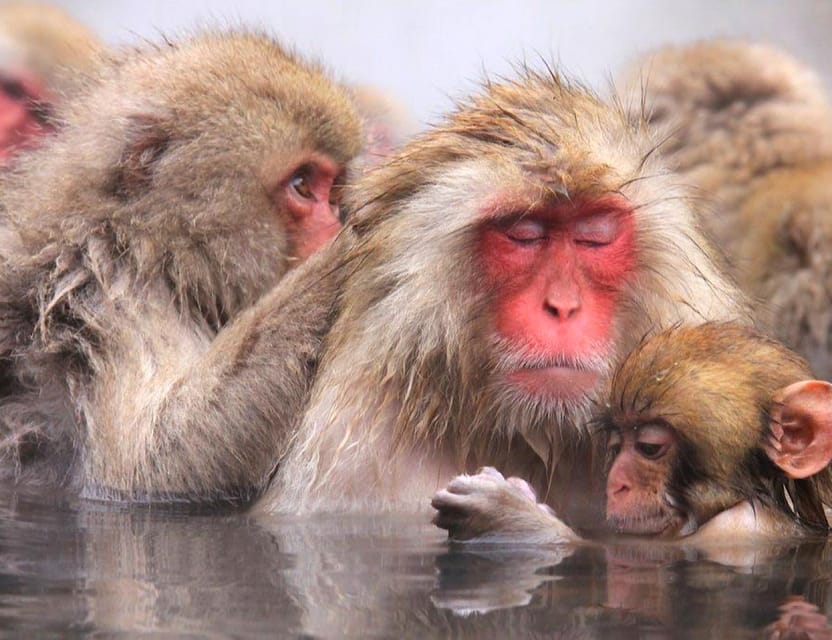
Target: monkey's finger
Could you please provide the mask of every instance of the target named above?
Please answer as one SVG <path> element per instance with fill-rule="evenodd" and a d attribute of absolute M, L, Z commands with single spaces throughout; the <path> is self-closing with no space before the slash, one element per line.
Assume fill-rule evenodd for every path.
<path fill-rule="evenodd" d="M 431 520 L 432 523 L 439 528 L 446 530 L 451 538 L 457 538 L 462 537 L 464 533 L 470 529 L 471 514 L 465 510 L 461 510 L 453 508 L 444 508 L 437 511 Z"/>
<path fill-rule="evenodd" d="M 536 493 L 526 481 L 518 477 L 510 477 L 506 481 L 521 494 L 525 498 L 536 504 L 537 500 Z"/>
<path fill-rule="evenodd" d="M 468 495 L 475 492 L 488 490 L 496 486 L 496 480 L 493 476 L 484 474 L 474 475 L 460 475 L 452 479 L 445 489 L 449 492 L 462 495 Z M 502 475 L 499 479 L 502 480 Z"/>
<path fill-rule="evenodd" d="M 496 480 L 503 480 L 505 479 L 502 473 L 495 468 L 490 466 L 484 466 L 479 469 L 476 475 L 480 475 L 494 478 Z"/>
<path fill-rule="evenodd" d="M 451 536 L 457 535 L 463 527 L 467 519 L 464 515 L 452 512 L 439 512 L 432 518 L 431 522 L 436 526 L 449 532 L 450 537 Z"/>
<path fill-rule="evenodd" d="M 470 512 L 471 501 L 468 495 L 462 495 L 443 489 L 435 494 L 431 501 L 431 506 L 438 511 L 447 511 Z"/>

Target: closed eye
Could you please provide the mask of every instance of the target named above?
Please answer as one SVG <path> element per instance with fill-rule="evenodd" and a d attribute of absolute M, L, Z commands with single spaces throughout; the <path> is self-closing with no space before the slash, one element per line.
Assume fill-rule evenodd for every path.
<path fill-rule="evenodd" d="M 620 226 L 617 214 L 606 213 L 604 214 L 597 214 L 577 220 L 573 230 L 573 234 L 574 242 L 581 246 L 591 248 L 597 248 L 606 246 L 612 243 L 618 236 L 620 232 Z"/>
<path fill-rule="evenodd" d="M 574 243 L 582 247 L 593 248 L 598 248 L 608 246 L 611 242 L 606 242 L 596 241 L 581 239 L 576 239 Z"/>
<path fill-rule="evenodd" d="M 504 230 L 505 235 L 511 240 L 519 244 L 531 244 L 542 241 L 546 238 L 546 225 L 540 221 L 528 218 L 524 218 L 516 221 L 506 226 Z"/>

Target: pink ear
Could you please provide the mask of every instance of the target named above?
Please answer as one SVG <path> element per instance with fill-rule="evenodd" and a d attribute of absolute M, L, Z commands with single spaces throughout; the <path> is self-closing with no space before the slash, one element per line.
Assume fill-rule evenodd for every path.
<path fill-rule="evenodd" d="M 769 458 L 791 478 L 806 478 L 823 470 L 832 461 L 832 383 L 816 380 L 806 380 L 788 386 L 775 393 L 770 413 L 770 432 L 768 441 L 764 448 Z"/>

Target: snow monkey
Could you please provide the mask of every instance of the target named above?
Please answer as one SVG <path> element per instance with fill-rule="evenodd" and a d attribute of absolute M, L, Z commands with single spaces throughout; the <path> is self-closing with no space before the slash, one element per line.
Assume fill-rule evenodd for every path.
<path fill-rule="evenodd" d="M 4 473 L 23 479 L 56 480 L 79 487 L 88 496 L 142 498 L 156 496 L 209 499 L 244 494 L 269 476 L 277 458 L 275 425 L 291 407 L 289 397 L 302 397 L 299 388 L 284 389 L 266 372 L 279 356 L 276 343 L 287 340 L 303 359 L 302 346 L 289 329 L 275 339 L 261 326 L 247 332 L 238 321 L 292 268 L 328 242 L 339 229 L 339 202 L 347 164 L 360 151 L 360 121 L 348 94 L 317 69 L 268 38 L 252 31 L 208 32 L 177 41 L 116 52 L 59 112 L 62 124 L 42 147 L 21 156 L 13 171 L 3 176 L 0 225 L 0 448 Z M 265 338 L 278 354 L 260 345 Z"/>
<path fill-rule="evenodd" d="M 461 471 L 489 464 L 523 475 L 558 509 L 579 508 L 587 489 L 583 449 L 592 445 L 584 424 L 594 405 L 603 399 L 611 372 L 642 335 L 676 323 L 733 319 L 748 322 L 745 300 L 722 271 L 719 257 L 698 230 L 693 201 L 654 157 L 656 143 L 644 121 L 635 119 L 558 74 L 526 70 L 513 81 L 491 83 L 434 128 L 415 137 L 391 160 L 362 177 L 346 196 L 353 215 L 338 240 L 344 246 L 341 278 L 308 402 L 258 509 L 270 511 L 425 508 L 427 497 Z"/>
<path fill-rule="evenodd" d="M 832 442 L 832 384 L 812 379 L 807 363 L 780 343 L 737 324 L 709 323 L 698 326 L 674 328 L 654 336 L 635 349 L 614 376 L 609 404 L 597 421 L 606 437 L 606 521 L 611 532 L 669 539 L 702 540 L 755 533 L 768 536 L 827 535 L 825 508 L 830 505 Z M 541 543 L 577 539 L 546 505 L 538 503 L 532 489 L 519 478 L 506 478 L 490 467 L 473 476 L 459 476 L 434 497 L 437 524 L 457 539 L 510 540 Z"/>
<path fill-rule="evenodd" d="M 659 149 L 683 178 L 699 188 L 703 197 L 713 199 L 713 207 L 704 207 L 706 223 L 735 266 L 738 283 L 760 301 L 769 316 L 767 324 L 775 335 L 807 359 L 817 375 L 825 379 L 832 378 L 832 239 L 832 108 L 819 78 L 803 64 L 773 47 L 737 41 L 718 40 L 663 49 L 648 56 L 631 73 L 629 84 L 642 96 L 650 115 L 651 126 L 667 130 L 670 137 Z"/>
<path fill-rule="evenodd" d="M 390 93 L 371 85 L 353 85 L 348 88 L 362 117 L 364 134 L 364 143 L 358 162 L 361 169 L 367 169 L 379 164 L 396 150 L 411 136 L 418 130 L 417 124 L 405 106 Z"/>
<path fill-rule="evenodd" d="M 101 46 L 94 34 L 58 7 L 39 3 L 17 2 L 0 4 L 0 163 L 5 162 L 19 150 L 31 146 L 54 127 L 51 118 L 55 103 L 63 99 L 63 94 L 75 74 L 87 74 L 93 65 Z"/>

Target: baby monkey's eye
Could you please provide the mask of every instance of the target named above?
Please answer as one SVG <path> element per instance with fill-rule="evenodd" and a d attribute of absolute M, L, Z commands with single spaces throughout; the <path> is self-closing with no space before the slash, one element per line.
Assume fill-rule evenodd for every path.
<path fill-rule="evenodd" d="M 644 442 L 637 442 L 635 446 L 636 450 L 643 456 L 650 459 L 654 459 L 662 456 L 666 449 L 666 445 Z"/>
<path fill-rule="evenodd" d="M 656 459 L 665 455 L 673 443 L 675 438 L 674 432 L 669 427 L 659 424 L 649 424 L 639 428 L 636 436 L 635 449 L 642 456 L 649 459 Z"/>

